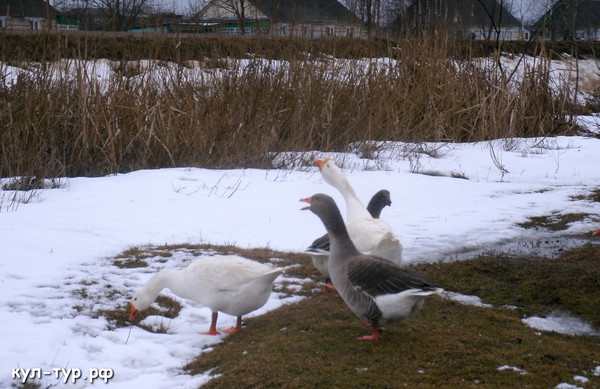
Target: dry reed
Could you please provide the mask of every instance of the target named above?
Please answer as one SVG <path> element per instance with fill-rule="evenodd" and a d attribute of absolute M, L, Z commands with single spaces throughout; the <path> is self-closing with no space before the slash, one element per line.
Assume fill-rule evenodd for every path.
<path fill-rule="evenodd" d="M 163 37 L 135 38 L 131 46 L 122 46 L 115 37 L 74 37 L 67 34 L 60 39 L 47 38 L 31 52 L 11 51 L 3 44 L 3 74 L 10 64 L 24 70 L 15 82 L 0 83 L 0 177 L 25 176 L 43 178 L 102 175 L 145 168 L 196 166 L 220 168 L 247 167 L 270 167 L 278 151 L 347 150 L 349 143 L 373 140 L 463 142 L 509 137 L 545 136 L 569 133 L 573 128 L 571 98 L 567 90 L 551 90 L 547 56 L 541 56 L 537 64 L 518 82 L 497 66 L 476 66 L 473 58 L 454 58 L 458 46 L 468 43 L 428 35 L 399 42 L 373 40 L 311 40 L 273 39 L 269 38 L 196 40 L 179 40 L 180 45 Z M 132 54 L 136 45 L 146 45 L 149 61 Z M 103 79 L 93 67 L 110 62 L 109 76 Z M 387 62 L 357 58 L 362 56 L 387 57 Z M 94 61 L 100 52 L 113 62 Z"/>

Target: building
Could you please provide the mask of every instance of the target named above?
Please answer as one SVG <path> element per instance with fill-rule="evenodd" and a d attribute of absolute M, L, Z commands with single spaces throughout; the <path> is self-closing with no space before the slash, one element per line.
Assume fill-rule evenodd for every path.
<path fill-rule="evenodd" d="M 360 19 L 336 0 L 213 0 L 199 12 L 198 18 L 205 23 L 215 23 L 219 25 L 218 31 L 225 33 L 265 34 L 276 36 L 318 37 L 366 37 L 366 31 Z M 244 4 L 242 17 L 242 8 L 241 4 Z"/>
<path fill-rule="evenodd" d="M 536 22 L 534 27 L 538 37 L 553 40 L 583 40 L 600 41 L 600 0 L 559 0 Z"/>
<path fill-rule="evenodd" d="M 56 29 L 58 25 L 57 18 L 58 12 L 44 0 L 0 0 L 0 28 L 8 30 L 43 30 Z"/>
<path fill-rule="evenodd" d="M 516 18 L 502 5 L 495 0 L 416 0 L 413 4 L 405 8 L 394 23 L 395 28 L 400 29 L 407 33 L 433 28 L 438 29 L 444 28 L 450 35 L 470 39 L 503 40 L 526 40 L 530 38 L 530 32 L 524 29 L 522 23 Z"/>
<path fill-rule="evenodd" d="M 174 13 L 160 13 L 156 14 L 152 14 L 140 17 L 138 17 L 136 26 L 127 30 L 130 32 L 155 33 L 181 33 L 185 34 L 194 33 L 199 33 L 216 32 L 215 30 L 218 26 L 214 23 L 208 23 L 184 21 L 182 16 Z"/>

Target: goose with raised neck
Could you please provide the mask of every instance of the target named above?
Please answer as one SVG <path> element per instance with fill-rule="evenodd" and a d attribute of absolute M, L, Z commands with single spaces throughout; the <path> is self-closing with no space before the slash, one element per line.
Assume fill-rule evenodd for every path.
<path fill-rule="evenodd" d="M 216 326 L 219 311 L 237 317 L 236 326 L 222 331 L 229 334 L 239 331 L 242 326 L 242 316 L 261 307 L 268 301 L 275 278 L 282 273 L 283 269 L 269 266 L 242 257 L 226 255 L 214 255 L 197 260 L 182 270 L 163 270 L 154 275 L 150 279 L 133 297 L 129 302 L 130 310 L 129 320 L 133 320 L 141 311 L 149 307 L 155 300 L 163 289 L 167 288 L 180 297 L 191 300 L 212 309 L 210 330 L 202 334 L 213 335 L 219 335 Z"/>
<path fill-rule="evenodd" d="M 371 216 L 367 209 L 357 196 L 354 190 L 343 173 L 331 158 L 326 158 L 322 160 L 315 159 L 314 163 L 318 166 L 324 180 L 329 184 L 337 189 L 341 193 L 345 200 L 347 217 L 346 222 L 346 227 L 350 237 L 359 251 L 365 254 L 370 254 L 380 256 L 390 260 L 400 265 L 402 262 L 402 246 L 399 239 L 395 235 L 390 225 L 385 221 L 381 219 L 376 219 Z"/>
<path fill-rule="evenodd" d="M 382 338 L 379 329 L 386 321 L 406 319 L 423 307 L 425 297 L 442 291 L 442 289 L 434 285 L 420 274 L 403 268 L 384 258 L 372 255 L 367 255 L 360 253 L 350 238 L 340 212 L 334 200 L 330 196 L 323 194 L 316 194 L 300 200 L 309 204 L 305 209 L 312 211 L 321 219 L 329 235 L 330 242 L 329 272 L 333 284 L 348 307 L 367 325 L 371 328 L 372 334 L 358 338 L 369 340 Z"/>

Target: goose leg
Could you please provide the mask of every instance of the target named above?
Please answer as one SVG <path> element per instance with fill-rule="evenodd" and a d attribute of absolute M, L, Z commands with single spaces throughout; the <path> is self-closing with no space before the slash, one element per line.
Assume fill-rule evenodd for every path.
<path fill-rule="evenodd" d="M 328 290 L 329 289 L 333 290 L 337 290 L 335 286 L 333 286 L 333 285 L 330 278 L 326 278 L 325 281 L 325 283 L 323 287 L 323 291 L 325 294 Z"/>
<path fill-rule="evenodd" d="M 231 334 L 238 332 L 242 327 L 242 318 L 241 316 L 237 316 L 237 320 L 236 327 L 232 327 L 223 331 L 224 333 Z"/>
<path fill-rule="evenodd" d="M 218 314 L 218 312 L 212 312 L 211 319 L 211 324 L 209 329 L 208 332 L 204 332 L 200 334 L 209 335 L 217 335 L 221 334 L 216 330 L 216 325 Z"/>
<path fill-rule="evenodd" d="M 371 323 L 367 325 L 372 328 L 372 335 L 367 335 L 360 337 L 356 339 L 363 340 L 373 340 L 382 339 L 382 338 L 378 330 L 377 325 L 376 323 Z M 363 324 L 368 324 L 363 322 Z"/>

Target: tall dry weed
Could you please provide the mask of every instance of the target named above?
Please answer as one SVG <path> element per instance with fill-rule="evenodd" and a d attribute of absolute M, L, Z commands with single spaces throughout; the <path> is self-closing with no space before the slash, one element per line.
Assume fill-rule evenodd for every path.
<path fill-rule="evenodd" d="M 464 142 L 509 137 L 545 136 L 568 133 L 573 125 L 570 114 L 573 104 L 567 91 L 551 87 L 548 60 L 543 57 L 518 80 L 497 66 L 480 66 L 475 58 L 455 59 L 452 54 L 460 43 L 447 37 L 426 35 L 397 42 L 388 42 L 386 59 L 359 59 L 361 51 L 344 41 L 247 40 L 259 51 L 272 44 L 271 55 L 240 54 L 240 46 L 224 40 L 221 48 L 215 43 L 195 58 L 163 38 L 147 43 L 153 57 L 165 57 L 164 50 L 172 56 L 171 60 L 142 61 L 130 53 L 113 50 L 109 77 L 100 77 L 85 52 L 109 52 L 110 48 L 91 47 L 84 41 L 76 47 L 55 46 L 58 53 L 79 52 L 84 58 L 58 60 L 51 47 L 38 48 L 42 61 L 34 63 L 17 58 L 3 61 L 27 70 L 13 83 L 0 83 L 0 176 L 56 177 L 82 175 L 101 175 L 138 169 L 179 166 L 232 167 L 271 167 L 274 156 L 280 151 L 346 150 L 349 144 L 371 140 Z M 381 52 L 381 40 L 374 40 L 362 53 Z M 189 73 L 194 64 L 205 64 L 205 70 Z M 314 49 L 329 43 L 327 52 Z M 294 48 L 293 52 L 286 51 L 286 43 Z"/>

